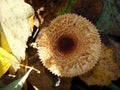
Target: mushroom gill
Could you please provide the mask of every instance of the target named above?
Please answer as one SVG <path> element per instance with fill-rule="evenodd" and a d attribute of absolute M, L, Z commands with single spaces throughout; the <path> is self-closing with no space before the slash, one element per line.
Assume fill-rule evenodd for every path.
<path fill-rule="evenodd" d="M 39 32 L 40 38 L 36 41 L 38 44 L 39 48 L 38 53 L 39 51 L 39 56 L 44 66 L 54 74 L 63 77 L 71 77 L 75 76 L 80 75 L 88 71 L 94 67 L 98 60 L 100 53 L 101 47 L 101 43 L 98 31 L 94 25 L 85 18 L 84 17 L 73 14 L 67 14 L 59 16 L 52 21 L 49 26 L 41 30 L 40 34 Z"/>

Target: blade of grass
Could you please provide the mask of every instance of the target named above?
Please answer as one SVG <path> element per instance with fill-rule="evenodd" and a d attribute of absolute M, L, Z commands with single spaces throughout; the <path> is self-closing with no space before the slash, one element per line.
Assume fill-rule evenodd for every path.
<path fill-rule="evenodd" d="M 27 73 L 20 79 L 16 80 L 5 87 L 4 88 L 0 88 L 0 90 L 21 90 L 26 80 L 33 68 L 32 66 Z"/>

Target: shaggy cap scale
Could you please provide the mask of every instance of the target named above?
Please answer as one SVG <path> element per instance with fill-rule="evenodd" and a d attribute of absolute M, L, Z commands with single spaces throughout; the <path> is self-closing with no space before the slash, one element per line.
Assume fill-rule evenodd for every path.
<path fill-rule="evenodd" d="M 40 58 L 44 66 L 49 70 L 56 75 L 64 77 L 71 77 L 75 76 L 80 75 L 88 71 L 94 67 L 98 60 L 100 54 L 101 46 L 100 38 L 98 32 L 98 31 L 94 25 L 90 22 L 81 16 L 78 16 L 74 14 L 68 14 L 60 16 L 59 16 L 51 22 L 51 24 L 46 28 L 41 30 L 40 34 L 40 38 L 37 41 L 37 42 L 39 46 L 39 50 L 38 50 Z"/>

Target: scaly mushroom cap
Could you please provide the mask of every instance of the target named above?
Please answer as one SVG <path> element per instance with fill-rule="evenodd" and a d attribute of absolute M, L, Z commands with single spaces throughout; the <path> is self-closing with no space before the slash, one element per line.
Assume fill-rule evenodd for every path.
<path fill-rule="evenodd" d="M 63 77 L 71 77 L 75 76 L 80 75 L 88 71 L 93 68 L 98 60 L 100 53 L 101 47 L 101 43 L 99 35 L 97 30 L 94 25 L 87 20 L 81 16 L 78 16 L 74 14 L 64 14 L 66 15 L 59 16 L 51 22 L 51 24 L 46 28 L 41 30 L 40 35 L 40 37 L 37 41 L 37 42 L 39 46 L 39 50 L 38 50 L 40 58 L 44 66 L 49 70 L 56 75 Z"/>

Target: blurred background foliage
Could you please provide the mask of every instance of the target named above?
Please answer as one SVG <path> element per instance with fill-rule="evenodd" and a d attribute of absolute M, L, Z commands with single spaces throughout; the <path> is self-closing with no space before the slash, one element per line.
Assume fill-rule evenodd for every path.
<path fill-rule="evenodd" d="M 106 34 L 108 34 L 118 36 L 120 37 L 120 1 L 118 0 L 103 0 L 103 9 L 101 14 L 97 22 L 96 23 L 97 28 L 102 32 Z"/>

